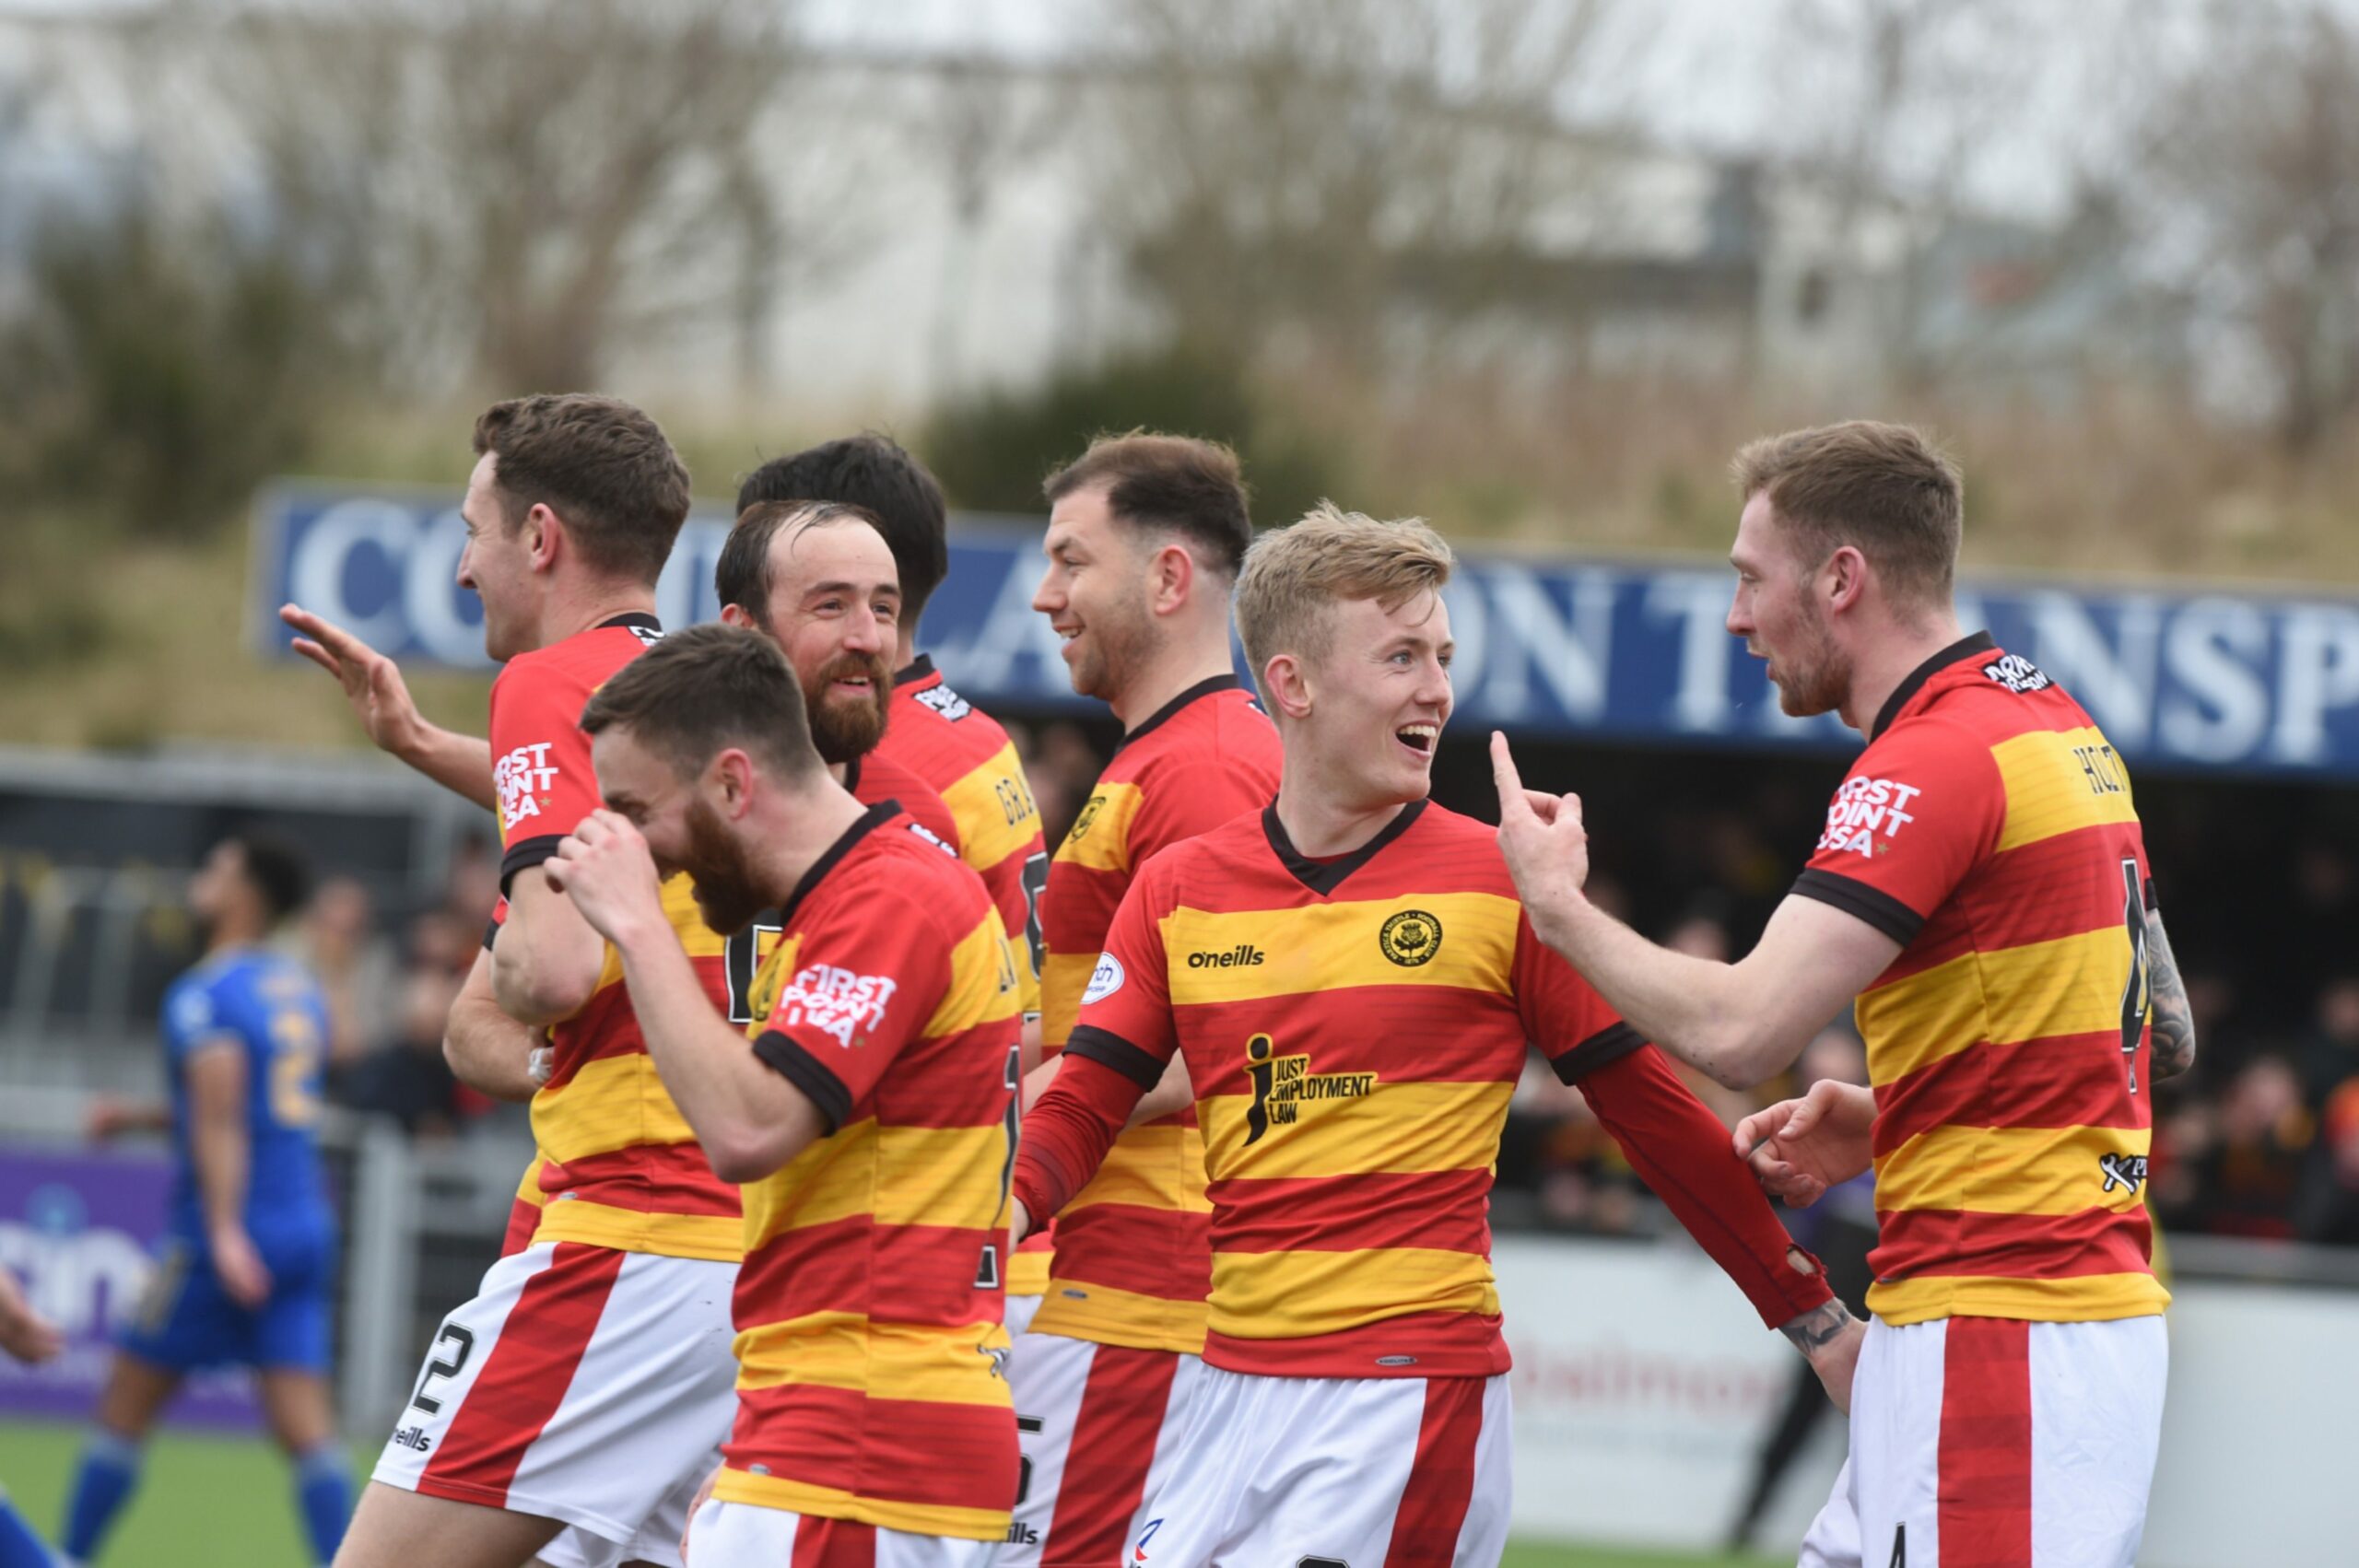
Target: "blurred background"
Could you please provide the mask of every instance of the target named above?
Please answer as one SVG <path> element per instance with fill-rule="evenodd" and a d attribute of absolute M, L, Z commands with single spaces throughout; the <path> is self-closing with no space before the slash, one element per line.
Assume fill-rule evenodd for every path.
<path fill-rule="evenodd" d="M 2237 1564 L 2265 1515 L 2275 1563 L 2347 1562 L 2359 1499 L 2306 1457 L 2347 1450 L 2359 1302 L 2359 4 L 2314 0 L 15 0 L 0 6 L 0 1257 L 77 1336 L 60 1367 L 0 1371 L 0 1479 L 44 1515 L 148 1237 L 99 1198 L 153 1166 L 77 1147 L 93 1096 L 157 1088 L 156 1002 L 196 950 L 181 888 L 215 837 L 261 822 L 308 847 L 326 878 L 292 939 L 330 987 L 346 1257 L 339 1392 L 356 1454 L 372 1454 L 434 1324 L 490 1258 L 527 1142 L 520 1117 L 460 1090 L 440 1059 L 440 1024 L 497 887 L 492 823 L 370 752 L 332 682 L 286 653 L 270 611 L 297 597 L 398 654 L 432 718 L 479 733 L 487 685 L 471 600 L 448 585 L 473 415 L 495 396 L 591 388 L 631 398 L 663 421 L 708 498 L 664 585 L 668 623 L 708 614 L 722 497 L 761 460 L 862 427 L 889 431 L 934 467 L 958 512 L 953 570 L 921 632 L 953 684 L 1016 731 L 1053 844 L 1117 736 L 1069 694 L 1029 600 L 1042 474 L 1099 430 L 1153 425 L 1236 443 L 1267 525 L 1323 497 L 1383 516 L 1423 514 L 1461 544 L 1460 720 L 1436 768 L 1444 802 L 1489 816 L 1481 731 L 1508 728 L 1538 784 L 1584 791 L 1606 892 L 1646 933 L 1700 954 L 1742 954 L 1801 864 L 1856 736 L 1784 720 L 1725 632 L 1730 452 L 1760 432 L 1850 415 L 1926 423 L 1966 470 L 1968 612 L 2060 677 L 2126 755 L 2203 1044 L 2193 1076 L 2158 1088 L 2151 1201 L 2181 1299 L 2152 1562 Z M 1520 1563 L 1702 1562 L 1735 1537 L 1789 1554 L 1841 1456 L 1840 1422 L 1789 1417 L 1790 1352 L 1756 1333 L 1571 1094 L 1542 1075 L 1518 1096 L 1493 1210 L 1518 1369 Z M 157 1467 L 113 1561 L 194 1562 L 185 1520 L 215 1517 L 220 1562 L 296 1561 L 276 1499 L 224 1512 L 259 1446 L 205 1437 Z M 1872 1241 L 1873 1211 L 1826 1204 L 1794 1223 L 1832 1260 Z M 235 1432 L 253 1415 L 233 1378 L 190 1411 Z M 1813 1077 L 1860 1071 L 1839 1030 L 1814 1047 Z M 1795 1454 L 1780 1484 L 1756 1486 L 1766 1446 Z"/>

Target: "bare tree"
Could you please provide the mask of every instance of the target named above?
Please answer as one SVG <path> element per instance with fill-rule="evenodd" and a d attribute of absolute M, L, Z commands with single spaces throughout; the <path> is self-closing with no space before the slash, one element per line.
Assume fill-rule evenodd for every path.
<path fill-rule="evenodd" d="M 2343 8 L 2319 0 L 2242 0 L 2203 8 L 2200 43 L 2154 99 L 2143 146 L 2143 167 L 2162 205 L 2157 226 L 2169 243 L 2186 248 L 2207 301 L 2240 329 L 2264 375 L 2279 436 L 2290 451 L 2308 451 L 2359 404 L 2359 26 Z"/>
<path fill-rule="evenodd" d="M 1181 337 L 1195 347 L 1243 356 L 1294 344 L 1323 359 L 1367 367 L 1382 350 L 1383 301 L 1445 257 L 1458 275 L 1530 245 L 1534 217 L 1562 203 L 1577 176 L 1567 111 L 1597 66 L 1601 24 L 1611 0 L 1304 0 L 1280 6 L 1255 0 L 1111 0 L 1110 124 L 1099 191 L 1100 221 Z"/>
<path fill-rule="evenodd" d="M 750 375 L 780 280 L 814 253 L 781 208 L 780 163 L 826 139 L 828 127 L 806 117 L 780 152 L 774 118 L 803 66 L 787 0 L 406 0 L 364 8 L 215 0 L 179 0 L 147 32 L 154 58 L 196 62 L 185 96 L 170 112 L 174 135 L 217 130 L 225 167 L 254 171 L 262 211 L 312 268 L 333 275 L 354 306 L 348 322 L 413 378 L 430 382 L 469 373 L 504 391 L 593 385 L 616 348 L 637 336 L 705 323 L 734 334 Z"/>

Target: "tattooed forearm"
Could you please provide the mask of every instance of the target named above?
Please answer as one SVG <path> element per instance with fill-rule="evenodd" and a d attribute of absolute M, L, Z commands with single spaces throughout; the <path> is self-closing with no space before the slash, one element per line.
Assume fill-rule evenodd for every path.
<path fill-rule="evenodd" d="M 2197 1044 L 2190 1003 L 2157 910 L 2147 914 L 2147 949 L 2151 1006 L 2152 1071 L 2156 1080 L 2167 1080 L 2186 1072 L 2194 1064 Z"/>
<path fill-rule="evenodd" d="M 1781 1326 L 1779 1330 L 1808 1358 L 1839 1337 L 1854 1321 L 1841 1300 L 1833 1299 Z"/>

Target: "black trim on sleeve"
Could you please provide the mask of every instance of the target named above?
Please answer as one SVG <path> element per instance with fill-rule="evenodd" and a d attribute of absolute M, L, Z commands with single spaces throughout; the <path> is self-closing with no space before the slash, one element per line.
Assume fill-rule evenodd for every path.
<path fill-rule="evenodd" d="M 1815 899 L 1853 916 L 1907 947 L 1922 929 L 1926 919 L 1893 895 L 1848 876 L 1810 867 L 1802 872 L 1790 889 L 1792 895 Z"/>
<path fill-rule="evenodd" d="M 1551 1064 L 1560 1082 L 1570 1086 L 1585 1076 L 1642 1048 L 1649 1043 L 1643 1036 L 1625 1022 L 1618 1021 L 1552 1059 Z"/>
<path fill-rule="evenodd" d="M 1123 1075 L 1144 1091 L 1153 1089 L 1160 1082 L 1167 1064 L 1112 1033 L 1092 1025 L 1080 1025 L 1072 1030 L 1063 1052 L 1097 1062 Z"/>
<path fill-rule="evenodd" d="M 897 687 L 916 684 L 933 675 L 934 669 L 930 655 L 921 654 L 894 674 L 892 685 Z"/>
<path fill-rule="evenodd" d="M 1907 702 L 1915 696 L 1933 675 L 1970 655 L 1996 651 L 1997 644 L 1986 630 L 1966 637 L 1935 653 L 1906 676 L 1881 708 L 1866 736 L 1871 743 L 1881 735 L 1895 719 Z"/>
<path fill-rule="evenodd" d="M 1285 870 L 1310 890 L 1322 895 L 1332 894 L 1343 882 L 1401 837 L 1420 816 L 1429 801 L 1423 798 L 1406 804 L 1391 822 L 1363 846 L 1349 854 L 1323 860 L 1304 856 L 1294 847 L 1277 813 L 1274 801 L 1261 815 L 1268 842 Z"/>
<path fill-rule="evenodd" d="M 808 1097 L 827 1120 L 829 1135 L 839 1129 L 851 1116 L 851 1094 L 837 1075 L 789 1035 L 769 1029 L 756 1038 L 753 1047 L 754 1055 Z"/>
<path fill-rule="evenodd" d="M 561 834 L 550 834 L 522 840 L 510 846 L 503 854 L 499 873 L 499 890 L 503 896 L 508 895 L 513 878 L 522 872 L 540 865 L 556 855 L 566 836 Z"/>
<path fill-rule="evenodd" d="M 492 950 L 502 923 L 496 919 L 487 921 L 482 942 L 482 948 L 487 952 Z"/>
<path fill-rule="evenodd" d="M 1233 672 L 1227 674 L 1211 677 L 1187 688 L 1134 728 L 1127 731 L 1115 748 L 1117 755 L 1124 747 L 1139 740 L 1177 715 L 1195 701 L 1226 690 L 1241 689 L 1242 683 Z"/>

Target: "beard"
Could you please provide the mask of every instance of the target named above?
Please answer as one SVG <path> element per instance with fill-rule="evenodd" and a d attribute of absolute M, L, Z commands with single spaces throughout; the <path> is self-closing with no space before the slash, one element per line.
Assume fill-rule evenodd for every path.
<path fill-rule="evenodd" d="M 811 688 L 805 690 L 806 707 L 813 743 L 823 762 L 832 765 L 847 764 L 874 749 L 885 734 L 891 696 L 891 673 L 884 657 L 845 653 L 830 661 L 817 674 Z M 833 695 L 830 685 L 839 678 L 865 675 L 870 681 L 870 699 L 864 702 L 845 701 Z"/>
<path fill-rule="evenodd" d="M 1124 681 L 1144 664 L 1152 649 L 1153 636 L 1144 614 L 1127 603 L 1120 609 L 1090 617 L 1084 644 L 1070 666 L 1071 685 L 1077 695 L 1109 702 L 1120 695 Z"/>
<path fill-rule="evenodd" d="M 1803 620 L 1796 639 L 1802 646 L 1773 664 L 1769 674 L 1778 687 L 1780 710 L 1790 718 L 1811 718 L 1837 709 L 1848 694 L 1852 674 L 1851 661 L 1834 645 L 1824 619 L 1811 602 L 1804 599 Z"/>
<path fill-rule="evenodd" d="M 731 936 L 746 928 L 773 902 L 757 883 L 752 864 L 711 808 L 701 799 L 690 802 L 686 818 L 689 844 L 676 869 L 691 877 L 698 907 L 706 925 L 719 935 Z"/>

